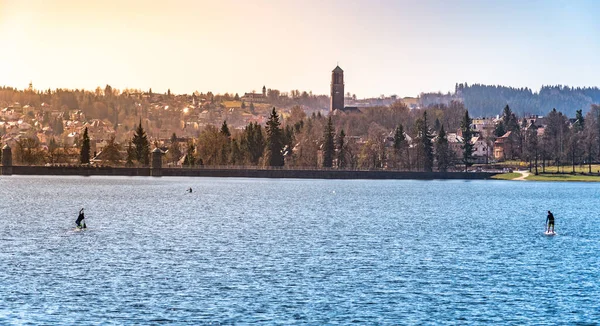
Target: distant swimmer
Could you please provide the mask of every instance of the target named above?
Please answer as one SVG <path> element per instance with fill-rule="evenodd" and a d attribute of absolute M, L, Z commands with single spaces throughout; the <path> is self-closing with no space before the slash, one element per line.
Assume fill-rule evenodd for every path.
<path fill-rule="evenodd" d="M 550 212 L 552 211 L 548 211 L 547 219 L 546 220 L 547 228 L 547 232 L 555 233 L 554 232 L 555 220 L 553 214 Z"/>
<path fill-rule="evenodd" d="M 187 190 L 187 192 L 192 193 L 193 191 L 191 187 Z"/>
<path fill-rule="evenodd" d="M 76 221 L 77 228 L 86 228 L 86 224 L 84 218 L 85 220 L 84 212 L 84 208 L 82 208 L 79 213 L 78 217 Z"/>

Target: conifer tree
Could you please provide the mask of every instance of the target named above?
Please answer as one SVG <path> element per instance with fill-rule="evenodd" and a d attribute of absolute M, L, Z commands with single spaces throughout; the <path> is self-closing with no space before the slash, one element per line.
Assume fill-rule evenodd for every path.
<path fill-rule="evenodd" d="M 149 165 L 149 156 L 150 152 L 149 147 L 149 142 L 146 134 L 142 126 L 141 119 L 139 124 L 135 131 L 134 136 L 132 141 L 135 146 L 135 157 L 137 161 L 141 164 L 145 166 Z"/>
<path fill-rule="evenodd" d="M 194 154 L 195 150 L 195 146 L 193 142 L 191 141 L 189 141 L 187 145 L 186 158 L 185 156 L 184 164 L 185 166 L 192 167 L 196 164 Z"/>
<path fill-rule="evenodd" d="M 243 163 L 243 156 L 237 141 L 236 139 L 233 139 L 231 143 L 231 152 L 229 160 L 230 163 L 234 165 L 238 165 L 242 163 Z"/>
<path fill-rule="evenodd" d="M 394 150 L 395 160 L 399 168 L 400 162 L 400 158 L 407 144 L 406 143 L 406 136 L 405 136 L 402 124 L 399 124 L 395 129 L 393 146 Z"/>
<path fill-rule="evenodd" d="M 127 149 L 126 166 L 129 167 L 133 166 L 133 162 L 135 159 L 135 150 L 133 147 L 133 143 L 130 141 L 129 141 Z"/>
<path fill-rule="evenodd" d="M 265 144 L 262 128 L 259 124 L 255 122 L 251 122 L 246 127 L 243 132 L 240 142 L 240 147 L 242 155 L 246 157 L 248 162 L 253 165 L 257 165 L 264 152 Z"/>
<path fill-rule="evenodd" d="M 83 134 L 82 140 L 82 144 L 80 154 L 80 163 L 83 164 L 89 164 L 90 160 L 90 139 L 88 133 L 88 128 L 86 127 Z"/>
<path fill-rule="evenodd" d="M 226 121 L 223 121 L 223 123 L 221 127 L 220 133 L 225 136 L 229 138 L 230 136 L 231 138 L 231 134 L 230 132 Z"/>
<path fill-rule="evenodd" d="M 170 140 L 171 143 L 169 147 L 167 155 L 170 162 L 176 163 L 180 158 L 182 154 L 181 151 L 180 146 L 175 133 L 173 133 Z"/>
<path fill-rule="evenodd" d="M 327 124 L 324 133 L 323 148 L 322 146 L 323 154 L 323 167 L 327 168 L 331 168 L 333 165 L 333 160 L 335 149 L 334 139 L 335 131 L 333 125 L 331 116 L 329 116 Z"/>
<path fill-rule="evenodd" d="M 347 164 L 347 145 L 345 141 L 345 134 L 343 129 L 341 129 L 339 135 L 338 133 L 337 142 L 337 167 L 340 168 L 346 168 Z"/>
<path fill-rule="evenodd" d="M 429 172 L 433 171 L 433 159 L 434 159 L 432 138 L 433 138 L 429 130 L 427 118 L 427 114 L 425 111 L 422 118 L 416 120 L 415 126 L 417 137 L 417 144 L 418 160 L 424 171 Z"/>
<path fill-rule="evenodd" d="M 271 166 L 279 167 L 284 165 L 284 159 L 282 151 L 283 147 L 283 137 L 281 128 L 279 118 L 274 107 L 272 112 L 266 124 L 267 140 L 267 160 L 266 165 Z"/>
<path fill-rule="evenodd" d="M 438 170 L 441 172 L 446 172 L 451 163 L 451 151 L 449 147 L 447 136 L 445 131 L 443 125 L 442 125 L 438 134 L 436 145 L 436 155 Z"/>
<path fill-rule="evenodd" d="M 471 140 L 473 133 L 471 128 L 472 120 L 469 115 L 468 109 L 466 110 L 463 118 L 461 122 L 461 128 L 463 140 L 463 144 L 461 147 L 463 150 L 463 155 L 462 160 L 465 165 L 465 172 L 467 172 L 467 168 L 472 165 L 473 143 L 472 145 Z"/>

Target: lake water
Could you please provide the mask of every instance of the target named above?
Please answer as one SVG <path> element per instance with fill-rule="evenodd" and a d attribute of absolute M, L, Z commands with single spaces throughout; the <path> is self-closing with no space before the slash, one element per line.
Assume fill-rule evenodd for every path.
<path fill-rule="evenodd" d="M 286 324 L 565 324 L 594 324 L 600 321 L 600 184 L 591 183 L 550 183 L 495 181 L 398 181 L 107 177 L 9 177 L 0 177 L 0 324 Z M 556 216 L 558 236 L 543 236 L 546 212 L 549 208 Z M 74 221 L 80 208 L 85 206 L 88 231 L 74 232 Z"/>

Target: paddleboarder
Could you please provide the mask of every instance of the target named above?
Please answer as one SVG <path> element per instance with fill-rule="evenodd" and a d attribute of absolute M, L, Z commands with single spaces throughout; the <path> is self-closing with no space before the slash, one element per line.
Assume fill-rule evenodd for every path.
<path fill-rule="evenodd" d="M 82 208 L 79 213 L 78 217 L 75 222 L 78 228 L 86 228 L 86 224 L 84 220 L 85 216 L 84 215 L 84 208 Z"/>
<path fill-rule="evenodd" d="M 546 220 L 547 228 L 547 232 L 549 232 L 554 233 L 555 219 L 551 211 L 548 211 L 547 219 Z"/>

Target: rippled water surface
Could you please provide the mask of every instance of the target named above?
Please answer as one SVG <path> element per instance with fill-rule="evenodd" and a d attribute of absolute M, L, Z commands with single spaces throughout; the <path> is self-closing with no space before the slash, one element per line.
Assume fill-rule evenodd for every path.
<path fill-rule="evenodd" d="M 522 324 L 593 323 L 600 321 L 600 185 L 591 183 L 546 183 L 490 181 L 369 181 L 230 179 L 207 178 L 40 177 L 0 176 L 0 324 L 247 324 L 479 324 L 502 323 Z M 558 236 L 543 236 L 546 209 L 556 212 Z M 85 206 L 88 231 L 74 232 L 74 221 L 80 208 Z"/>

